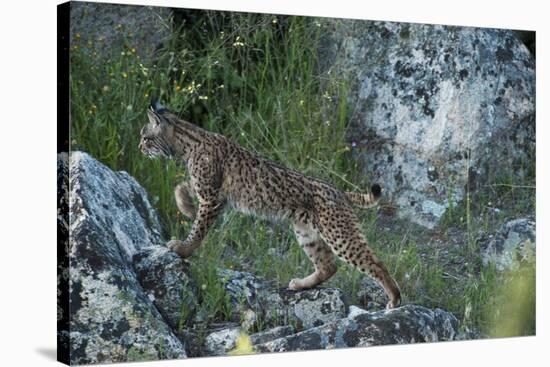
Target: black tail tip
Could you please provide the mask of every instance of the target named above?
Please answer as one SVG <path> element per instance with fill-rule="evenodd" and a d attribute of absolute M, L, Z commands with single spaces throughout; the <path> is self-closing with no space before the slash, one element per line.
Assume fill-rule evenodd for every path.
<path fill-rule="evenodd" d="M 380 185 L 378 184 L 373 184 L 371 187 L 371 192 L 375 198 L 377 198 L 381 196 L 381 194 L 382 190 Z"/>

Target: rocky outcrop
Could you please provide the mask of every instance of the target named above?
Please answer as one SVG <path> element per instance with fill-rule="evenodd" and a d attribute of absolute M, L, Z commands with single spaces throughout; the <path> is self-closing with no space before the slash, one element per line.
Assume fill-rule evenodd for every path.
<path fill-rule="evenodd" d="M 387 311 L 370 312 L 355 306 L 350 306 L 350 313 L 345 317 L 296 333 L 292 327 L 278 327 L 248 336 L 251 345 L 255 352 L 276 352 L 372 346 L 378 345 L 401 344 L 455 340 L 459 337 L 458 330 L 458 322 L 454 315 L 440 309 L 431 310 L 421 306 L 413 305 L 407 305 L 400 308 Z M 237 346 L 237 341 L 245 332 L 241 327 L 233 326 L 213 332 L 206 337 L 205 350 L 205 355 L 226 355 Z"/>
<path fill-rule="evenodd" d="M 132 259 L 137 252 L 154 246 L 160 242 L 160 228 L 157 216 L 148 201 L 144 189 L 125 172 L 114 172 L 85 153 L 73 152 L 70 156 L 69 171 L 70 198 L 69 202 L 70 228 L 69 244 L 70 314 L 70 364 L 103 363 L 187 357 L 183 345 L 174 334 L 142 287 L 134 271 Z"/>
<path fill-rule="evenodd" d="M 68 240 L 59 242 L 61 251 L 68 260 L 69 269 L 60 262 L 59 274 L 60 296 L 66 295 L 68 307 L 64 307 L 63 296 L 58 304 L 59 331 L 60 339 L 69 350 L 70 364 L 87 364 L 231 354 L 236 350 L 240 353 L 328 348 L 448 340 L 456 337 L 456 319 L 446 312 L 410 305 L 395 310 L 371 312 L 353 305 L 349 306 L 342 292 L 335 288 L 318 288 L 294 292 L 246 272 L 219 268 L 218 273 L 226 293 L 233 306 L 233 316 L 219 324 L 207 324 L 197 319 L 199 304 L 197 288 L 189 270 L 189 263 L 159 244 L 163 243 L 158 219 L 142 187 L 125 172 L 114 172 L 85 153 L 74 152 L 70 155 L 60 155 L 58 164 L 60 213 L 67 208 L 69 216 L 58 215 L 60 230 L 69 235 Z M 383 292 L 365 280 L 363 285 L 369 294 L 362 295 L 376 309 L 385 303 Z"/>
<path fill-rule="evenodd" d="M 504 223 L 494 236 L 490 239 L 482 254 L 482 259 L 485 266 L 491 263 L 495 265 L 496 269 L 500 271 L 509 270 L 517 270 L 520 265 L 524 263 L 534 263 L 536 256 L 536 239 L 535 222 L 527 218 L 521 218 Z"/>
<path fill-rule="evenodd" d="M 432 310 L 417 305 L 407 305 L 400 308 L 388 311 L 368 312 L 358 312 L 357 307 L 351 316 L 321 326 L 255 346 L 256 350 L 260 352 L 274 352 L 325 349 L 394 344 L 400 344 L 424 342 L 434 342 L 454 339 L 457 334 L 458 321 L 453 315 L 440 309 Z"/>
<path fill-rule="evenodd" d="M 423 342 L 432 342 L 444 340 L 452 340 L 457 337 L 458 321 L 453 315 L 440 309 L 432 310 L 417 305 L 407 305 L 396 310 L 371 312 L 356 306 L 347 306 L 340 290 L 332 288 L 319 288 L 297 292 L 273 288 L 271 283 L 247 273 L 223 269 L 219 273 L 224 275 L 226 290 L 234 301 L 237 314 L 242 315 L 254 309 L 256 319 L 269 328 L 263 332 L 250 334 L 249 338 L 256 351 L 263 352 L 286 351 L 318 349 Z M 225 355 L 236 347 L 237 339 L 248 332 L 249 327 L 242 325 L 232 325 L 212 332 L 205 339 L 204 355 Z M 385 302 L 385 293 L 372 281 L 366 277 L 362 284 L 367 288 L 361 294 L 372 309 L 384 308 Z"/>
<path fill-rule="evenodd" d="M 523 177 L 532 166 L 535 150 L 535 64 L 532 55 L 512 31 L 492 29 L 384 22 L 343 20 L 326 20 L 324 47 L 319 52 L 325 70 L 351 81 L 355 86 L 349 98 L 355 112 L 349 136 L 353 156 L 359 161 L 366 175 L 383 186 L 385 198 L 398 208 L 398 215 L 430 228 L 435 227 L 449 205 L 454 205 L 463 199 L 466 191 L 491 183 L 491 178 L 505 173 L 517 177 Z"/>
<path fill-rule="evenodd" d="M 342 292 L 335 288 L 317 288 L 305 290 L 298 292 L 291 291 L 285 288 L 273 288 L 273 283 L 254 276 L 253 274 L 225 269 L 220 269 L 219 273 L 223 282 L 224 286 L 234 305 L 236 314 L 240 321 L 242 315 L 248 312 L 249 318 L 253 320 L 252 325 L 256 322 L 269 326 L 277 326 L 295 324 L 299 329 L 317 326 L 330 322 L 345 316 L 347 312 L 347 308 Z"/>

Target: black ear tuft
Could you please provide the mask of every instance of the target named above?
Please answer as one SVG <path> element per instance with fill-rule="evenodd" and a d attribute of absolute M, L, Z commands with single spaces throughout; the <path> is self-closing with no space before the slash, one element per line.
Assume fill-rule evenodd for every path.
<path fill-rule="evenodd" d="M 381 196 L 381 192 L 382 190 L 380 185 L 378 184 L 373 184 L 371 187 L 371 192 L 375 198 L 377 198 Z"/>
<path fill-rule="evenodd" d="M 153 112 L 158 113 L 162 113 L 168 111 L 168 109 L 161 104 L 155 97 L 152 97 L 150 107 Z"/>

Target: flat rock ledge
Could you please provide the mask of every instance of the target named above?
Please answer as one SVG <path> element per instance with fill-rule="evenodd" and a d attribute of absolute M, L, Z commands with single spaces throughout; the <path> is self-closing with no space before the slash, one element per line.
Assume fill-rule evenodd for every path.
<path fill-rule="evenodd" d="M 259 352 L 275 352 L 356 347 L 362 347 L 392 344 L 404 344 L 424 342 L 434 342 L 452 340 L 457 336 L 458 321 L 451 313 L 438 309 L 433 310 L 417 305 L 407 305 L 399 308 L 387 311 L 367 312 L 358 312 L 356 307 L 354 315 L 317 327 L 312 328 L 299 333 L 287 336 L 265 343 L 256 345 L 255 349 Z"/>

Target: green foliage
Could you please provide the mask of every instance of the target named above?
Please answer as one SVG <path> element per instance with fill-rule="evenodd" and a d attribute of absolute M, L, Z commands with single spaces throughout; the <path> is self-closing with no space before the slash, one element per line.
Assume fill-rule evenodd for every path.
<path fill-rule="evenodd" d="M 494 296 L 487 305 L 486 310 L 486 318 L 490 326 L 489 335 L 492 337 L 505 337 L 534 335 L 536 332 L 536 312 L 535 279 L 536 273 L 534 264 L 531 265 L 521 266 L 518 270 L 509 272 L 505 274 Z"/>

